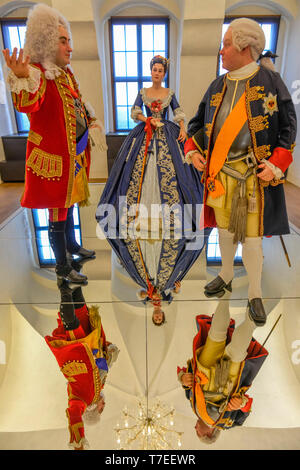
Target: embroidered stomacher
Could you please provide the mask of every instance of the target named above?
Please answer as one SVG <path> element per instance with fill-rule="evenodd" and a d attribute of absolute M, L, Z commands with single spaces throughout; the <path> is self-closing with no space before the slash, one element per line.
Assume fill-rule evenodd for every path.
<path fill-rule="evenodd" d="M 151 108 L 151 103 L 156 100 L 153 98 L 149 98 L 146 94 L 145 88 L 142 88 L 140 91 L 143 101 L 144 104 Z M 171 89 L 169 89 L 169 92 L 167 96 L 162 101 L 162 109 L 167 107 L 169 106 L 171 101 L 174 94 L 174 91 Z"/>
<path fill-rule="evenodd" d="M 50 154 L 36 147 L 32 151 L 26 163 L 27 170 L 32 169 L 33 173 L 41 177 L 51 179 L 60 178 L 62 175 L 62 156 Z"/>

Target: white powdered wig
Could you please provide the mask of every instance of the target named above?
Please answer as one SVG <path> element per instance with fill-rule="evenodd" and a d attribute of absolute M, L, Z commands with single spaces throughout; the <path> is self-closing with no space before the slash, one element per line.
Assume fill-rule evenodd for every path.
<path fill-rule="evenodd" d="M 239 18 L 232 21 L 229 26 L 232 30 L 232 38 L 234 46 L 240 51 L 249 45 L 250 47 L 253 60 L 257 61 L 260 55 L 263 51 L 265 47 L 265 36 L 263 31 L 258 22 L 247 18 Z"/>
<path fill-rule="evenodd" d="M 70 27 L 68 22 L 63 15 L 60 14 L 59 11 L 44 4 L 37 4 L 30 12 L 28 16 L 25 42 L 24 49 L 24 55 L 30 57 L 30 63 L 41 63 L 46 70 L 45 75 L 47 79 L 53 79 L 61 74 L 61 72 L 55 63 L 56 56 L 59 38 L 58 28 L 60 26 L 64 27 L 67 31 L 72 42 Z"/>

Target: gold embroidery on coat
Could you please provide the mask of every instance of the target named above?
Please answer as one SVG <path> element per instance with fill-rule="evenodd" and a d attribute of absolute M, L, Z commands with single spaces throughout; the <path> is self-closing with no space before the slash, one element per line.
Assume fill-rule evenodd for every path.
<path fill-rule="evenodd" d="M 28 136 L 28 141 L 29 141 L 39 146 L 43 138 L 43 137 L 31 129 L 30 130 Z"/>
<path fill-rule="evenodd" d="M 217 107 L 221 102 L 223 97 L 222 92 L 219 92 L 211 96 L 210 105 L 212 107 Z"/>
<path fill-rule="evenodd" d="M 264 86 L 254 86 L 249 88 L 247 92 L 248 94 L 248 100 L 251 101 L 256 101 L 265 97 L 265 93 L 261 93 L 259 92 L 264 90 Z"/>
<path fill-rule="evenodd" d="M 269 159 L 267 158 L 271 156 L 270 147 L 270 145 L 260 145 L 262 146 L 258 146 L 256 150 L 256 157 L 258 160 L 265 159 Z"/>
<path fill-rule="evenodd" d="M 37 175 L 42 177 L 49 178 L 62 177 L 62 156 L 50 154 L 36 147 L 32 151 L 26 163 L 27 168 L 31 168 Z"/>
<path fill-rule="evenodd" d="M 260 116 L 252 117 L 249 120 L 249 124 L 250 130 L 254 130 L 252 131 L 257 132 L 264 130 L 264 129 L 269 127 L 268 116 L 266 116 L 258 115 Z"/>
<path fill-rule="evenodd" d="M 73 361 L 67 362 L 67 363 L 63 365 L 61 369 L 62 373 L 68 377 L 71 377 L 82 374 L 87 374 L 88 372 L 86 364 L 82 362 L 77 361 Z"/>
<path fill-rule="evenodd" d="M 24 107 L 30 106 L 37 102 L 44 94 L 46 90 L 46 80 L 45 76 L 41 70 L 41 83 L 39 88 L 36 93 L 33 94 L 29 92 L 23 90 L 21 93 L 19 102 L 19 106 Z M 33 96 L 30 100 L 30 95 Z M 39 69 L 40 70 L 38 67 L 32 66 Z"/>
<path fill-rule="evenodd" d="M 59 93 L 63 103 L 64 116 L 65 120 L 66 130 L 66 134 L 70 159 L 69 173 L 65 207 L 69 207 L 71 200 L 74 178 L 76 150 L 76 139 L 74 135 L 74 131 L 76 130 L 76 119 L 73 114 L 74 101 L 68 90 L 67 86 L 69 82 L 65 74 L 66 73 L 62 73 L 55 81 Z"/>
<path fill-rule="evenodd" d="M 87 344 L 83 343 L 83 347 L 84 346 L 89 357 L 90 361 L 93 366 L 93 372 L 94 392 L 94 397 L 93 399 L 92 404 L 97 403 L 99 400 L 101 390 L 103 387 L 103 383 L 102 385 L 98 367 L 97 366 L 94 358 L 92 352 Z"/>
<path fill-rule="evenodd" d="M 212 123 L 206 123 L 205 125 L 206 129 L 205 133 L 210 139 L 210 137 L 212 130 Z"/>

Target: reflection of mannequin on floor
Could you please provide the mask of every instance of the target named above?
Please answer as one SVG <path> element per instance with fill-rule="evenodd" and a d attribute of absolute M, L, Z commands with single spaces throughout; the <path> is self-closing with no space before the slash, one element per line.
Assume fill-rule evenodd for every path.
<path fill-rule="evenodd" d="M 170 304 L 174 298 L 170 293 L 177 294 L 180 292 L 181 285 L 181 281 L 176 281 L 172 290 L 164 291 L 166 292 L 159 293 L 155 291 L 153 292 L 151 298 L 149 296 L 146 290 L 142 290 L 137 293 L 138 298 L 141 299 L 146 306 L 148 302 L 152 304 L 153 308 L 152 321 L 154 325 L 159 326 L 163 325 L 166 321 L 165 316 L 165 312 L 161 308 L 162 303 L 166 304 Z"/>
<path fill-rule="evenodd" d="M 70 439 L 69 446 L 77 450 L 82 450 L 88 446 L 84 430 L 84 423 L 96 424 L 99 420 L 105 405 L 104 397 L 101 391 L 104 387 L 108 371 L 117 358 L 119 351 L 116 346 L 107 341 L 104 332 L 101 319 L 97 307 L 87 307 L 80 286 L 73 291 L 69 289 L 68 282 L 64 281 L 59 287 L 61 294 L 61 301 L 57 328 L 53 331 L 52 336 L 46 336 L 45 339 L 56 359 L 62 372 L 68 381 L 68 407 L 66 411 L 69 423 Z"/>
<path fill-rule="evenodd" d="M 230 320 L 229 305 L 230 294 L 226 293 L 227 299 L 219 302 L 217 309 L 212 318 L 202 314 L 196 317 L 198 333 L 194 339 L 193 350 L 193 357 L 188 363 L 187 368 L 178 369 L 178 378 L 186 391 L 186 396 L 190 401 L 198 420 L 195 427 L 198 437 L 205 442 L 214 442 L 221 429 L 228 429 L 237 425 L 242 425 L 250 412 L 252 400 L 246 393 L 268 353 L 262 346 L 251 337 L 256 325 L 250 319 L 247 312 L 245 320 L 234 329 L 234 320 Z"/>

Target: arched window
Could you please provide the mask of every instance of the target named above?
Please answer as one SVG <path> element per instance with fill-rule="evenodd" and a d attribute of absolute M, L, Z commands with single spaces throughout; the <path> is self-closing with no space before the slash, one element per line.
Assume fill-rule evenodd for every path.
<path fill-rule="evenodd" d="M 168 58 L 169 42 L 169 19 L 166 17 L 147 17 L 141 18 L 111 17 L 109 26 L 110 34 L 111 66 L 114 121 L 114 131 L 121 132 L 128 131 L 136 125 L 130 116 L 130 110 L 140 89 L 149 86 L 151 82 L 150 63 L 151 58 L 155 55 L 161 55 Z M 163 85 L 168 87 L 168 77 L 167 75 Z"/>
<path fill-rule="evenodd" d="M 5 49 L 9 49 L 11 54 L 16 47 L 19 50 L 24 47 L 26 27 L 26 19 L 6 19 L 1 21 L 1 27 L 3 39 L 3 44 Z M 15 110 L 14 109 L 15 115 L 18 134 L 23 134 L 29 132 L 29 121 L 25 113 L 21 113 Z"/>

